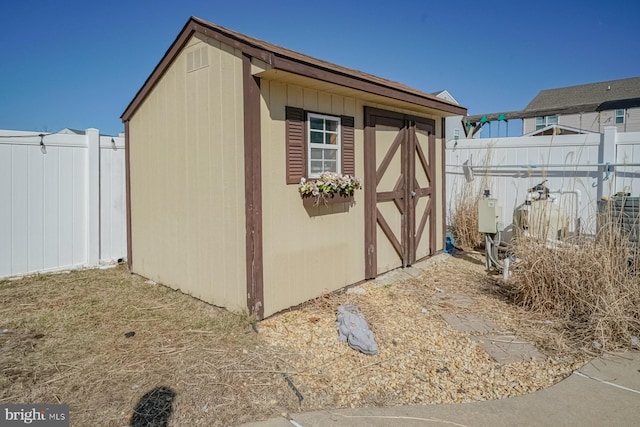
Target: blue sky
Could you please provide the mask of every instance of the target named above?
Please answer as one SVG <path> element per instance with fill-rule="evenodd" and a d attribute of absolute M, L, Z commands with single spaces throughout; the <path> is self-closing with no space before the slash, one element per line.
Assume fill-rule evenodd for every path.
<path fill-rule="evenodd" d="M 81 129 L 96 127 L 103 133 L 116 134 L 123 129 L 119 117 L 190 16 L 197 16 L 236 31 L 332 62 L 406 84 L 430 93 L 446 88 L 472 114 L 520 110 L 542 89 L 636 76 L 640 76 L 640 4 L 637 0 L 603 1 L 453 1 L 313 1 L 117 0 L 0 0 L 0 129 L 56 131 L 66 127 Z"/>

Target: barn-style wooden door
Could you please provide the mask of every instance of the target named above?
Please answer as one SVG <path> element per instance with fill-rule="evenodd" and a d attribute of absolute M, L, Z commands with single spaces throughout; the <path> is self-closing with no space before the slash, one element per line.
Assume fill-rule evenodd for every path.
<path fill-rule="evenodd" d="M 365 112 L 365 175 L 364 179 L 365 193 L 365 238 L 366 278 L 372 278 L 382 272 L 401 266 L 407 266 L 433 253 L 435 249 L 435 214 L 434 209 L 435 151 L 434 120 L 366 107 Z"/>

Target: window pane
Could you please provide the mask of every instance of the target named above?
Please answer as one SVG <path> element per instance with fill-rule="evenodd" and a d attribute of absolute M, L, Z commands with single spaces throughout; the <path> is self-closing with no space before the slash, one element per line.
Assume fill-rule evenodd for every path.
<path fill-rule="evenodd" d="M 540 125 L 544 125 L 545 122 L 544 117 L 536 117 L 536 126 Z"/>
<path fill-rule="evenodd" d="M 319 174 L 323 171 L 322 168 L 322 161 L 311 161 L 311 174 Z"/>
<path fill-rule="evenodd" d="M 618 116 L 623 116 L 624 114 L 624 110 L 622 109 L 616 109 L 615 113 L 617 117 Z"/>
<path fill-rule="evenodd" d="M 324 152 L 324 159 L 328 160 L 332 160 L 335 161 L 336 159 L 337 150 L 331 149 L 325 149 Z"/>
<path fill-rule="evenodd" d="M 331 134 L 327 133 L 326 135 L 325 133 L 325 143 L 327 144 L 336 145 L 337 143 L 337 135 L 335 134 Z"/>
<path fill-rule="evenodd" d="M 616 124 L 623 124 L 624 122 L 624 116 L 616 116 L 615 121 Z"/>
<path fill-rule="evenodd" d="M 310 120 L 310 128 L 313 129 L 323 130 L 324 128 L 324 121 L 323 119 L 311 117 Z"/>
<path fill-rule="evenodd" d="M 322 160 L 323 158 L 323 149 L 311 148 L 311 154 L 310 158 L 313 160 Z"/>
<path fill-rule="evenodd" d="M 327 120 L 325 121 L 326 125 L 326 130 L 328 131 L 337 132 L 338 126 L 338 122 L 333 120 Z"/>
<path fill-rule="evenodd" d="M 325 161 L 324 164 L 324 171 L 335 172 L 337 172 L 336 168 L 337 166 L 337 162 L 333 161 Z"/>
<path fill-rule="evenodd" d="M 313 143 L 317 143 L 322 144 L 323 142 L 323 133 L 321 132 L 310 131 L 310 142 Z"/>
<path fill-rule="evenodd" d="M 549 125 L 553 124 L 557 124 L 558 122 L 558 116 L 556 115 L 552 116 L 548 116 L 547 119 L 547 124 Z"/>

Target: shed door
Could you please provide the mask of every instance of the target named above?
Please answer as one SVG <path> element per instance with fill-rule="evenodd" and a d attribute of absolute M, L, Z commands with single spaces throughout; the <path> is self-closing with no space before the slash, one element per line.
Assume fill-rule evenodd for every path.
<path fill-rule="evenodd" d="M 435 147 L 434 124 L 432 120 L 366 107 L 365 112 L 365 212 L 366 278 L 373 278 L 378 274 L 402 266 L 407 266 L 424 257 L 433 253 L 435 249 L 435 231 L 433 195 Z"/>

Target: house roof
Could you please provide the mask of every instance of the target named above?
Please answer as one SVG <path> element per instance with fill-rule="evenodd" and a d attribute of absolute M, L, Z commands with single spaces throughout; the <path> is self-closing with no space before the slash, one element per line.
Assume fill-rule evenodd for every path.
<path fill-rule="evenodd" d="M 625 79 L 615 80 L 544 90 L 540 91 L 536 97 L 525 107 L 524 111 L 557 110 L 561 110 L 572 107 L 580 106 L 591 107 L 591 109 L 585 111 L 595 111 L 596 107 L 605 102 L 640 97 L 640 77 L 634 77 Z"/>
<path fill-rule="evenodd" d="M 431 93 L 436 97 L 447 100 L 459 106 L 459 102 L 447 91 L 449 90 L 441 90 L 439 91 Z"/>
<path fill-rule="evenodd" d="M 466 108 L 424 92 L 419 91 L 403 84 L 378 77 L 359 71 L 337 65 L 236 32 L 195 17 L 191 17 L 146 81 L 122 114 L 121 120 L 128 121 L 194 33 L 198 33 L 216 40 L 240 50 L 245 54 L 262 61 L 273 68 L 304 76 L 403 101 L 457 115 L 466 114 Z"/>
<path fill-rule="evenodd" d="M 523 110 L 507 112 L 504 113 L 506 119 L 535 117 L 558 114 L 570 114 L 609 110 L 620 108 L 631 108 L 640 106 L 640 77 L 629 78 L 551 89 L 542 90 Z M 476 123 L 486 116 L 488 121 L 496 121 L 501 113 L 492 113 L 468 116 L 470 123 Z"/>

